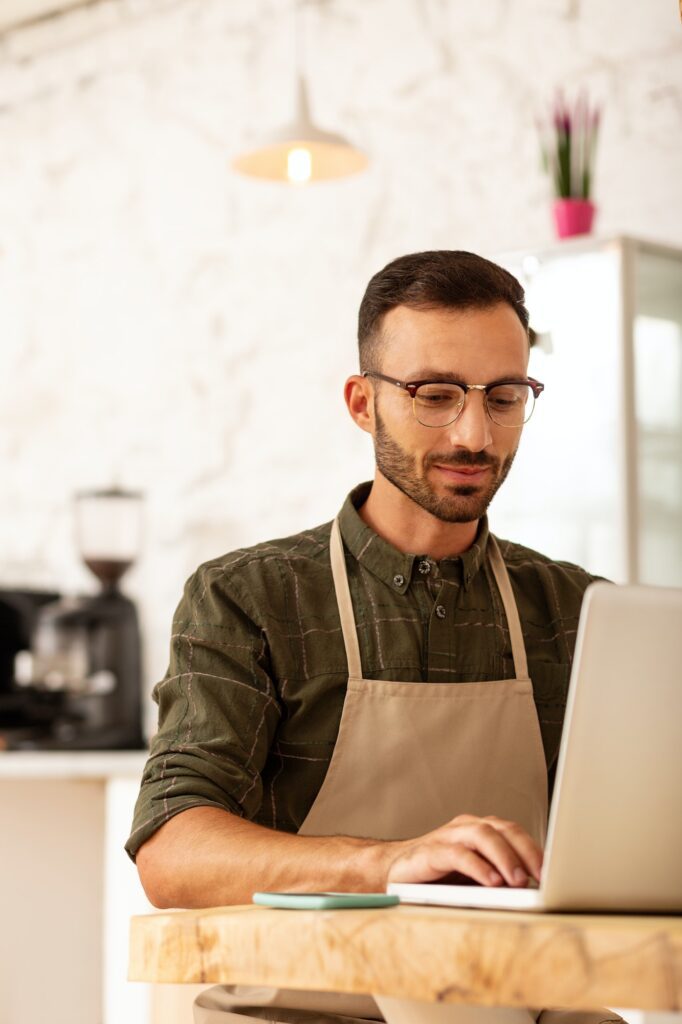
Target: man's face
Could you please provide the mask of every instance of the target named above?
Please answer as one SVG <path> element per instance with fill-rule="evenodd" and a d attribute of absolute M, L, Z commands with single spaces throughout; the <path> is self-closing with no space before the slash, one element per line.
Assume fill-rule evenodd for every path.
<path fill-rule="evenodd" d="M 410 395 L 388 383 L 375 380 L 375 421 L 374 442 L 377 467 L 384 476 L 415 503 L 440 520 L 448 522 L 470 522 L 481 517 L 509 471 L 519 443 L 522 427 L 512 428 L 497 425 L 486 414 L 482 392 L 468 392 L 463 410 L 453 424 L 437 428 L 424 426 L 414 418 Z M 417 311 L 401 305 L 385 315 L 382 330 L 383 339 L 380 372 L 404 382 L 428 379 L 484 384 L 504 378 L 526 378 L 529 342 L 520 321 L 508 304 L 500 303 L 488 309 Z"/>

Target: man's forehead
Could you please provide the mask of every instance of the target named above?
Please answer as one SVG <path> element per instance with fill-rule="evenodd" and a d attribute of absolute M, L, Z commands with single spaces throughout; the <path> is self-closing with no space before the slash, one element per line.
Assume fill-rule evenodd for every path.
<path fill-rule="evenodd" d="M 420 368 L 425 371 L 456 372 L 461 361 L 509 364 L 500 366 L 500 373 L 518 373 L 520 367 L 527 367 L 529 347 L 527 334 L 514 310 L 506 303 L 498 303 L 490 307 L 458 309 L 442 308 L 415 309 L 405 306 L 395 307 L 386 314 L 381 330 L 381 356 L 385 365 L 387 359 L 409 361 L 412 373 Z"/>

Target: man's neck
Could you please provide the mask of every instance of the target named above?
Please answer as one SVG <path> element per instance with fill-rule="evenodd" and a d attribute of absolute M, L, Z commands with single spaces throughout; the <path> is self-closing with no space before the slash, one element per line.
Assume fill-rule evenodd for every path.
<path fill-rule="evenodd" d="M 377 472 L 368 498 L 358 511 L 361 518 L 371 529 L 391 545 L 404 553 L 425 554 L 437 561 L 447 557 L 454 557 L 469 549 L 475 541 L 478 529 L 478 520 L 462 523 L 448 523 L 437 518 L 417 504 L 385 478 L 381 473 Z"/>

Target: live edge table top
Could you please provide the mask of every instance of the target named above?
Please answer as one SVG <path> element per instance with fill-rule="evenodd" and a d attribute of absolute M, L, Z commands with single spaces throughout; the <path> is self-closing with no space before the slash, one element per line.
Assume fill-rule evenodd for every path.
<path fill-rule="evenodd" d="M 602 1005 L 678 1012 L 682 1007 L 682 916 L 538 914 L 414 906 L 328 911 L 276 910 L 249 905 L 200 910 L 163 912 L 131 919 L 129 980 L 162 983 L 252 984 L 291 988 L 370 993 L 409 999 L 503 1006 L 555 1006 L 588 1009 Z"/>

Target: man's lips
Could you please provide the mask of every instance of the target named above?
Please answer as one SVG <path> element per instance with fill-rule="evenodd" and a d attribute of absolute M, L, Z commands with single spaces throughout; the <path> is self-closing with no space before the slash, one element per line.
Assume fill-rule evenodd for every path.
<path fill-rule="evenodd" d="M 434 468 L 441 472 L 446 478 L 452 482 L 456 482 L 472 484 L 478 482 L 483 479 L 484 475 L 490 470 L 491 466 L 456 466 L 440 464 L 434 464 Z"/>

